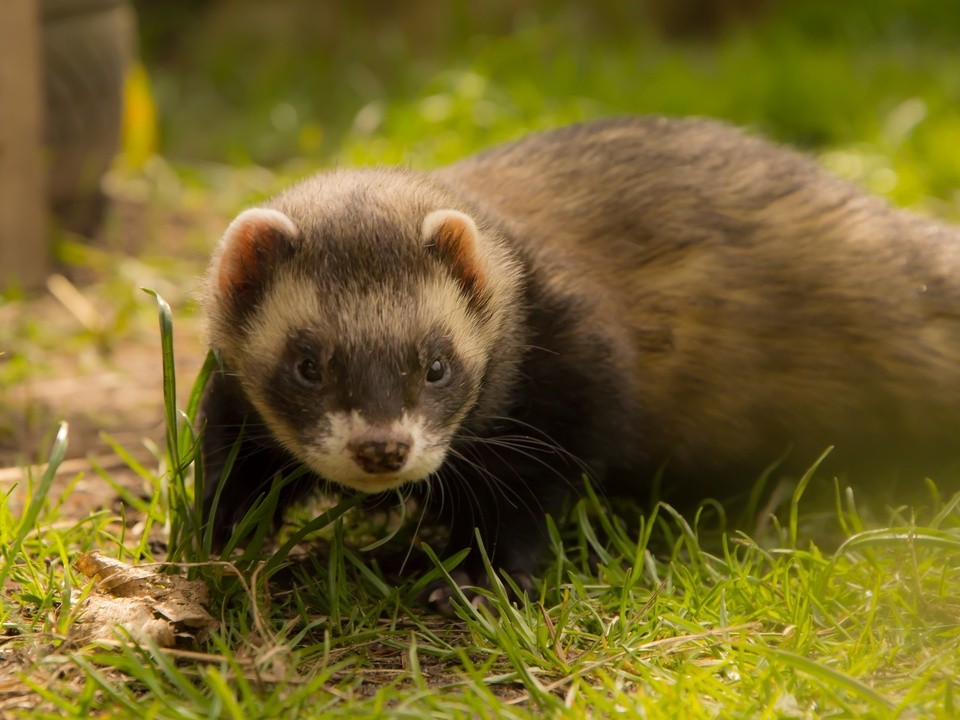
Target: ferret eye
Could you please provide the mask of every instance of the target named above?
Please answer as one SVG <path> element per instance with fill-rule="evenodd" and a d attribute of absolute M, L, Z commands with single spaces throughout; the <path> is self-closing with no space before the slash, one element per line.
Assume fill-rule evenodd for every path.
<path fill-rule="evenodd" d="M 441 383 L 449 377 L 449 366 L 445 361 L 440 358 L 435 358 L 428 368 L 426 375 L 426 382 L 433 384 Z"/>
<path fill-rule="evenodd" d="M 312 385 L 321 382 L 321 372 L 316 363 L 310 358 L 304 358 L 295 365 L 295 372 L 298 380 L 305 384 Z"/>

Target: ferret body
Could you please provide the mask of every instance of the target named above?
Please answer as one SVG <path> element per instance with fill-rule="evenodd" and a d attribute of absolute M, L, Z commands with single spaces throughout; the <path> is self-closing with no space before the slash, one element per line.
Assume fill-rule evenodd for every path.
<path fill-rule="evenodd" d="M 644 495 L 657 472 L 680 496 L 723 496 L 754 481 L 765 467 L 786 454 L 784 468 L 803 469 L 831 444 L 839 467 L 895 464 L 923 475 L 950 459 L 960 413 L 960 231 L 896 208 L 821 170 L 805 157 L 710 121 L 654 118 L 597 121 L 530 136 L 433 172 L 390 169 L 337 170 L 308 179 L 234 220 L 217 250 L 206 282 L 205 301 L 210 339 L 225 369 L 209 384 L 204 404 L 204 456 L 209 502 L 229 449 L 245 424 L 245 439 L 212 522 L 221 541 L 277 471 L 304 463 L 317 479 L 373 493 L 403 486 L 418 487 L 451 527 L 449 552 L 474 545 L 477 527 L 494 564 L 525 584 L 541 559 L 546 514 L 556 511 L 585 472 L 609 491 Z M 479 553 L 472 550 L 463 569 L 465 583 L 483 583 Z"/>

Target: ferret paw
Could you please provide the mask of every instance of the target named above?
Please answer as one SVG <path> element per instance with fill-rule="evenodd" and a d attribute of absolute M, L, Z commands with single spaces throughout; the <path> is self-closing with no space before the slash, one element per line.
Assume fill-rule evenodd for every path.
<path fill-rule="evenodd" d="M 421 602 L 440 614 L 449 617 L 454 615 L 453 598 L 459 596 L 456 591 L 446 580 L 439 580 L 429 585 L 421 595 Z M 489 607 L 489 600 L 486 594 L 478 591 L 480 589 L 489 590 L 491 586 L 485 573 L 476 579 L 464 570 L 456 570 L 451 573 L 451 578 L 471 604 L 476 608 L 483 606 Z M 533 576 L 528 573 L 511 573 L 510 577 L 520 592 L 519 596 L 508 583 L 506 586 L 512 602 L 523 602 L 531 595 L 534 585 Z"/>

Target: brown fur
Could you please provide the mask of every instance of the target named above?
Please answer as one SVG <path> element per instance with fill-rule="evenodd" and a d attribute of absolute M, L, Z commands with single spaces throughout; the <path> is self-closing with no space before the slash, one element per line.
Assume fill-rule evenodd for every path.
<path fill-rule="evenodd" d="M 729 467 L 746 472 L 745 482 L 792 445 L 798 462 L 812 462 L 827 445 L 838 444 L 837 456 L 850 462 L 881 451 L 884 462 L 897 454 L 951 453 L 960 419 L 960 231 L 900 209 L 820 170 L 810 159 L 710 121 L 644 118 L 575 126 L 492 150 L 440 171 L 439 176 L 510 218 L 512 232 L 558 291 L 592 307 L 590 314 L 632 375 L 631 393 L 648 419 L 636 440 L 656 462 L 668 460 L 674 474 L 692 479 Z"/>

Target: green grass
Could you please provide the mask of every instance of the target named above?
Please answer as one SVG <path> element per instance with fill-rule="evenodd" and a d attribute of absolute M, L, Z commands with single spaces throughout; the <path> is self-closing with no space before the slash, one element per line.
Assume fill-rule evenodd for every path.
<path fill-rule="evenodd" d="M 459 602 L 454 620 L 436 617 L 414 603 L 421 587 L 452 569 L 450 562 L 418 577 L 394 578 L 381 569 L 379 540 L 392 535 L 385 548 L 405 550 L 411 532 L 345 503 L 324 506 L 319 517 L 301 510 L 277 541 L 259 533 L 225 562 L 212 560 L 196 502 L 194 414 L 202 377 L 174 378 L 171 314 L 161 302 L 163 397 L 168 449 L 150 461 L 113 441 L 112 447 L 151 491 L 141 498 L 98 466 L 54 484 L 70 432 L 49 428 L 48 468 L 27 472 L 0 508 L 0 716 L 63 717 L 602 717 L 956 717 L 955 679 L 960 676 L 960 499 L 931 492 L 923 508 L 861 509 L 853 492 L 815 470 L 760 531 L 757 502 L 724 511 L 739 522 L 727 524 L 713 503 L 685 517 L 666 507 L 607 506 L 589 491 L 551 526 L 552 552 L 529 604 L 511 607 L 499 585 L 488 594 L 492 612 Z M 206 41 L 186 46 L 179 69 L 152 67 L 166 144 L 162 148 L 177 164 L 157 159 L 129 181 L 161 205 L 229 215 L 320 164 L 377 162 L 440 163 L 532 128 L 625 111 L 719 116 L 819 152 L 823 164 L 903 203 L 921 204 L 946 217 L 960 218 L 960 89 L 955 42 L 959 16 L 938 2 L 781 2 L 770 16 L 704 44 L 667 44 L 645 26 L 620 22 L 617 3 L 596 3 L 590 32 L 583 31 L 583 11 L 559 1 L 525 13 L 499 34 L 494 19 L 457 17 L 450 34 L 427 35 L 422 45 L 369 43 L 389 26 L 341 9 L 349 28 L 326 49 L 299 35 L 283 47 L 249 26 L 241 32 L 199 21 L 188 29 Z M 208 641 L 165 650 L 133 643 L 79 647 L 66 641 L 83 598 L 95 590 L 72 565 L 79 553 L 95 549 L 132 563 L 166 562 L 208 583 L 219 628 Z M 47 356 L 95 345 L 105 352 L 138 334 L 156 335 L 154 301 L 139 291 L 141 285 L 184 291 L 201 266 L 157 254 L 118 264 L 113 255 L 64 243 L 65 260 L 96 265 L 111 314 L 102 325 L 62 338 L 40 317 L 0 325 L 0 385 L 10 386 L 40 372 Z M 123 503 L 79 517 L 69 510 L 69 495 L 90 478 L 112 484 Z M 276 487 L 248 520 L 272 513 Z M 180 319 L 196 311 L 180 297 L 173 305 Z M 184 239 L 187 255 L 213 241 Z"/>

